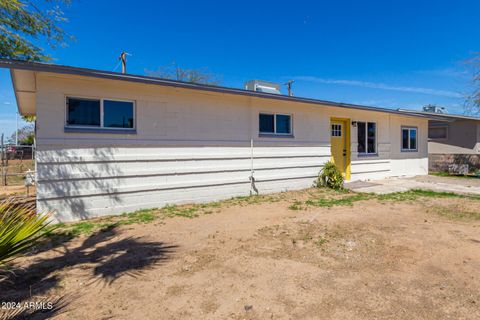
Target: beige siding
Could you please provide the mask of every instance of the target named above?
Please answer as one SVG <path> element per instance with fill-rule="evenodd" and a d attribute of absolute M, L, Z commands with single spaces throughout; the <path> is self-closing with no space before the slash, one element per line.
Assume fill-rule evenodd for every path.
<path fill-rule="evenodd" d="M 447 138 L 439 139 L 429 139 L 429 153 L 434 154 L 480 154 L 480 121 L 470 120 L 459 120 L 461 119 L 450 122 L 443 122 L 431 121 L 430 126 L 434 127 L 439 125 L 447 127 Z"/>
<path fill-rule="evenodd" d="M 330 117 L 348 118 L 354 121 L 373 121 L 377 123 L 378 155 L 363 157 L 356 155 L 356 128 L 351 127 L 352 168 L 352 180 L 427 173 L 427 120 L 375 112 L 255 98 L 106 80 L 44 74 L 37 74 L 37 145 L 38 205 L 40 209 L 56 209 L 58 220 L 73 220 L 177 203 L 210 201 L 258 192 L 263 193 L 310 187 L 322 166 L 330 157 Z M 65 96 L 76 96 L 136 100 L 136 134 L 64 133 Z M 258 112 L 292 113 L 294 138 L 267 138 L 258 136 Z M 400 126 L 418 126 L 419 152 L 400 152 Z M 253 165 L 255 184 L 249 182 Z M 251 141 L 253 141 L 253 162 Z"/>

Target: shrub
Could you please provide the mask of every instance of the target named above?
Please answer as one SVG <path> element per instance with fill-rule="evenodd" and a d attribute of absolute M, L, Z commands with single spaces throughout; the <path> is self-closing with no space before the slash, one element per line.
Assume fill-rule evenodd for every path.
<path fill-rule="evenodd" d="M 329 161 L 324 164 L 324 166 L 320 172 L 317 182 L 317 186 L 326 187 L 333 189 L 338 190 L 342 189 L 344 180 L 342 174 L 332 161 Z"/>
<path fill-rule="evenodd" d="M 30 205 L 19 205 L 5 200 L 5 202 L 0 203 L 0 267 L 11 260 L 16 256 L 24 252 L 37 244 L 40 239 L 48 232 L 52 230 L 47 221 L 50 215 L 46 214 L 41 215 L 37 214 L 34 206 Z"/>

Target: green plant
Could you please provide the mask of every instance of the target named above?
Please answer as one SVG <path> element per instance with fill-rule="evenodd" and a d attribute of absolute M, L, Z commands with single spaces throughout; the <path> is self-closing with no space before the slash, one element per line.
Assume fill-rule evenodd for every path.
<path fill-rule="evenodd" d="M 161 209 L 161 212 L 167 217 L 172 217 L 176 216 L 188 218 L 193 218 L 198 217 L 199 213 L 199 206 L 195 205 L 191 207 L 181 207 L 174 205 L 168 205 Z"/>
<path fill-rule="evenodd" d="M 344 180 L 342 174 L 332 161 L 327 161 L 324 165 L 318 177 L 317 186 L 326 187 L 333 189 L 338 190 L 342 189 Z"/>
<path fill-rule="evenodd" d="M 291 210 L 301 210 L 306 209 L 301 205 L 304 204 L 300 201 L 296 200 L 295 202 L 288 207 Z"/>
<path fill-rule="evenodd" d="M 18 255 L 29 249 L 35 245 L 49 232 L 53 230 L 47 221 L 51 214 L 37 214 L 33 205 L 20 205 L 7 201 L 0 204 L 0 266 L 10 261 Z"/>
<path fill-rule="evenodd" d="M 317 241 L 314 243 L 319 247 L 320 247 L 327 243 L 329 240 L 327 238 L 323 237 L 319 237 Z"/>

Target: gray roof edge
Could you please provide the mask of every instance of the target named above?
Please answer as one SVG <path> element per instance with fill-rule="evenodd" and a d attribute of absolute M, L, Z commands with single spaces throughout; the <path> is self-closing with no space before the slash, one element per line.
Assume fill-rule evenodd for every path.
<path fill-rule="evenodd" d="M 17 69 L 22 70 L 83 76 L 141 83 L 158 85 L 188 89 L 214 92 L 246 96 L 269 99 L 321 105 L 377 112 L 382 112 L 415 117 L 430 118 L 430 115 L 414 112 L 352 104 L 322 100 L 258 92 L 241 89 L 201 84 L 190 83 L 181 81 L 158 78 L 139 75 L 127 74 L 91 69 L 44 63 L 5 59 L 0 59 L 0 68 Z"/>
<path fill-rule="evenodd" d="M 453 114 L 446 114 L 429 112 L 414 110 L 403 109 L 399 109 L 397 110 L 403 112 L 407 113 L 411 113 L 425 115 L 433 117 L 431 118 L 440 119 L 451 118 L 467 120 L 480 121 L 480 117 L 469 116 Z"/>

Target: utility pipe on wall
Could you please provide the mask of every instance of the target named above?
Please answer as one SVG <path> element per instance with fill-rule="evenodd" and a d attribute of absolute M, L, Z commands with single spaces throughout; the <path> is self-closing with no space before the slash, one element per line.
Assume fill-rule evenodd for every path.
<path fill-rule="evenodd" d="M 252 190 L 256 193 L 254 194 L 258 194 L 258 190 L 255 185 L 254 171 L 253 154 L 254 147 L 253 143 L 253 139 L 252 138 L 250 142 L 251 152 L 251 173 L 249 179 L 251 183 L 251 186 L 250 195 L 252 195 Z"/>

